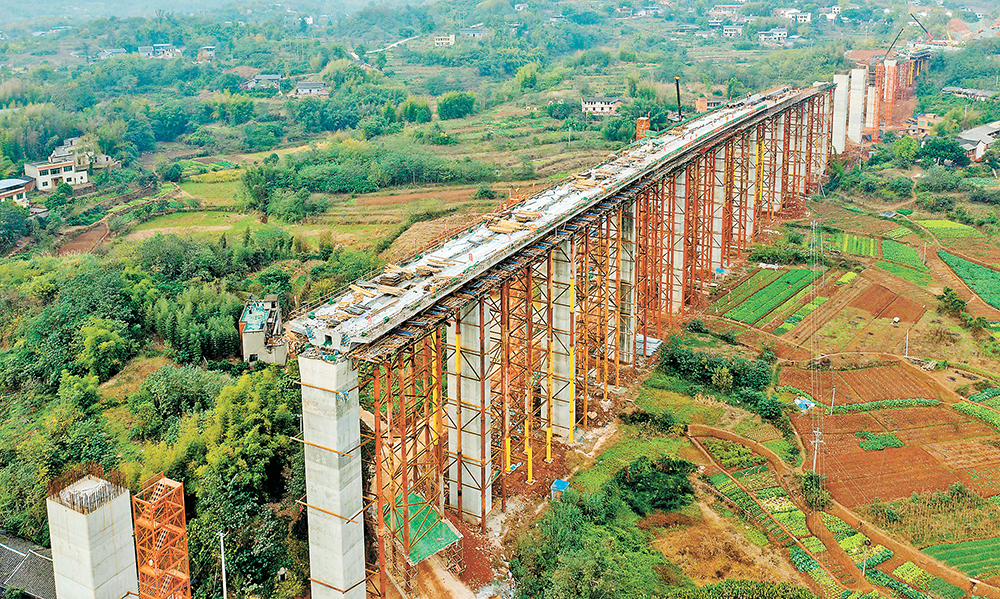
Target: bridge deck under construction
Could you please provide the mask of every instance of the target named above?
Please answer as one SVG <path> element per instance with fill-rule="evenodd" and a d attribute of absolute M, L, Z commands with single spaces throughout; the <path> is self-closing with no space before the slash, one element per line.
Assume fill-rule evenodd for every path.
<path fill-rule="evenodd" d="M 596 404 L 608 404 L 610 390 L 621 385 L 623 369 L 644 360 L 672 322 L 711 288 L 716 277 L 741 256 L 776 216 L 803 214 L 805 197 L 817 191 L 830 153 L 834 109 L 833 84 L 818 84 L 802 90 L 784 89 L 739 100 L 635 142 L 597 166 L 493 214 L 408 261 L 360 281 L 299 313 L 290 330 L 299 337 L 305 455 L 309 517 L 312 590 L 316 599 L 415 594 L 416 562 L 427 557 L 428 547 L 442 555 L 453 570 L 463 570 L 463 526 L 485 529 L 489 516 L 505 510 L 514 482 L 532 484 L 541 461 L 551 461 L 558 442 L 570 446 L 590 424 Z M 456 535 L 430 533 L 429 522 Z"/>

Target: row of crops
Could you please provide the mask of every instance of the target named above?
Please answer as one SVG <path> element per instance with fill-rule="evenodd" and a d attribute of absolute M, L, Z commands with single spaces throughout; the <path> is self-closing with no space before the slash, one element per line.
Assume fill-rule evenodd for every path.
<path fill-rule="evenodd" d="M 741 444 L 730 441 L 711 438 L 705 440 L 704 444 L 706 448 L 713 457 L 727 469 L 734 468 L 747 468 L 755 465 L 762 464 L 766 461 L 762 456 L 755 454 L 748 448 Z"/>
<path fill-rule="evenodd" d="M 919 270 L 889 261 L 881 260 L 875 264 L 878 268 L 917 285 L 924 287 L 928 286 L 933 280 L 928 270 Z"/>
<path fill-rule="evenodd" d="M 968 399 L 974 402 L 984 402 L 997 396 L 1000 396 L 1000 388 L 989 388 L 972 395 Z"/>
<path fill-rule="evenodd" d="M 805 514 L 793 503 L 777 481 L 773 471 L 765 466 L 756 466 L 740 472 L 733 473 L 733 477 L 739 480 L 743 487 L 755 498 L 764 509 L 764 514 L 781 526 L 802 543 L 806 550 L 788 540 L 789 556 L 792 562 L 799 571 L 806 573 L 816 582 L 826 599 L 841 599 L 845 590 L 813 557 L 826 552 L 826 547 L 820 539 L 812 535 L 807 525 Z"/>
<path fill-rule="evenodd" d="M 741 488 L 725 473 L 717 473 L 709 478 L 709 482 L 721 493 L 736 504 L 745 517 L 750 521 L 759 524 L 777 542 L 781 544 L 789 543 L 790 539 L 771 517 Z"/>
<path fill-rule="evenodd" d="M 931 596 L 943 599 L 959 599 L 965 596 L 964 590 L 950 583 L 927 572 L 912 562 L 908 561 L 894 569 L 892 575 L 899 580 L 915 588 L 927 591 Z"/>
<path fill-rule="evenodd" d="M 841 276 L 836 282 L 836 285 L 840 286 L 851 282 L 855 278 L 857 277 L 857 272 L 851 271 Z"/>
<path fill-rule="evenodd" d="M 860 439 L 859 443 L 860 447 L 866 451 L 880 451 L 890 447 L 903 447 L 904 443 L 893 433 L 878 434 L 866 431 L 861 431 L 854 434 Z"/>
<path fill-rule="evenodd" d="M 985 406 L 968 402 L 960 402 L 952 405 L 954 409 L 962 413 L 973 417 L 983 421 L 1000 430 L 1000 412 Z"/>
<path fill-rule="evenodd" d="M 878 252 L 877 240 L 873 238 L 838 232 L 832 235 L 830 239 L 824 241 L 824 249 L 835 249 L 846 253 L 863 256 L 876 257 Z"/>
<path fill-rule="evenodd" d="M 995 308 L 1000 308 L 1000 272 L 969 261 L 942 250 L 938 252 L 942 260 L 981 298 Z"/>
<path fill-rule="evenodd" d="M 1000 538 L 989 538 L 985 539 L 946 544 L 936 545 L 925 548 L 924 552 L 947 565 L 955 568 L 970 576 L 978 578 L 989 578 L 1000 574 Z"/>
<path fill-rule="evenodd" d="M 715 312 L 724 314 L 741 303 L 749 297 L 758 289 L 772 282 L 781 275 L 781 271 L 777 270 L 762 269 L 755 272 L 727 294 L 722 297 L 713 304 L 713 308 Z"/>
<path fill-rule="evenodd" d="M 817 297 L 802 307 L 775 329 L 774 334 L 779 336 L 791 330 L 816 309 L 825 302 L 829 298 L 823 297 Z"/>
<path fill-rule="evenodd" d="M 962 589 L 928 573 L 911 562 L 906 562 L 893 570 L 891 576 L 875 568 L 893 558 L 893 551 L 880 544 L 872 545 L 870 539 L 838 517 L 824 512 L 821 516 L 824 524 L 858 568 L 864 570 L 871 582 L 895 591 L 898 595 L 910 599 L 929 599 L 933 597 L 943 599 L 958 599 L 966 594 Z"/>
<path fill-rule="evenodd" d="M 858 567 L 871 569 L 880 564 L 892 558 L 892 551 L 881 545 L 870 546 L 868 537 L 854 528 L 837 516 L 822 511 L 821 516 L 823 523 L 841 547 Z"/>
<path fill-rule="evenodd" d="M 898 239 L 906 236 L 912 232 L 906 227 L 898 227 L 882 234 L 886 237 L 890 239 Z"/>
<path fill-rule="evenodd" d="M 734 308 L 725 313 L 726 317 L 748 324 L 753 324 L 787 300 L 791 298 L 809 284 L 816 278 L 821 275 L 821 271 L 815 271 L 808 269 L 793 269 L 787 271 L 778 278 Z"/>
<path fill-rule="evenodd" d="M 884 240 L 882 246 L 882 255 L 883 259 L 917 269 L 925 272 L 927 269 L 916 249 L 908 245 L 890 240 Z"/>
<path fill-rule="evenodd" d="M 833 414 L 843 414 L 855 412 L 865 412 L 889 409 L 920 407 L 932 407 L 940 405 L 940 401 L 935 399 L 915 398 L 907 398 L 905 399 L 898 399 L 882 400 L 859 403 L 835 405 L 833 409 Z"/>
<path fill-rule="evenodd" d="M 979 235 L 978 231 L 973 227 L 964 224 L 942 219 L 934 219 L 930 220 L 924 220 L 914 221 L 918 224 L 930 230 L 936 237 L 962 237 Z"/>

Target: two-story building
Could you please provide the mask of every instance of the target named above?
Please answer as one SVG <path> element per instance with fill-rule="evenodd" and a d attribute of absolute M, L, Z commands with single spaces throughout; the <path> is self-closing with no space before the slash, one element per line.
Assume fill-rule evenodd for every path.
<path fill-rule="evenodd" d="M 447 47 L 454 46 L 456 37 L 453 33 L 448 35 L 439 35 L 434 38 L 434 47 Z"/>
<path fill-rule="evenodd" d="M 996 121 L 988 124 L 978 126 L 968 130 L 958 133 L 958 143 L 966 152 L 970 159 L 978 162 L 988 148 L 1000 138 L 1000 121 Z"/>
<path fill-rule="evenodd" d="M 724 25 L 722 32 L 724 37 L 729 38 L 739 38 L 743 36 L 743 25 Z"/>
<path fill-rule="evenodd" d="M 268 363 L 284 365 L 287 359 L 288 348 L 282 336 L 282 315 L 277 295 L 268 295 L 262 300 L 247 300 L 244 311 L 239 322 L 239 331 L 241 339 L 242 356 L 245 361 L 250 362 L 262 361 Z"/>
<path fill-rule="evenodd" d="M 785 28 L 773 28 L 773 29 L 758 32 L 758 37 L 760 42 L 771 43 L 783 43 L 788 37 L 788 30 Z"/>
<path fill-rule="evenodd" d="M 34 187 L 34 180 L 23 178 L 9 178 L 0 180 L 0 202 L 10 200 L 16 204 L 23 207 L 28 207 L 28 202 L 27 195 Z"/>
<path fill-rule="evenodd" d="M 53 192 L 60 183 L 66 183 L 72 186 L 84 184 L 89 181 L 88 170 L 77 170 L 74 157 L 67 157 L 54 161 L 50 160 L 24 164 L 24 171 L 26 176 L 34 179 L 36 189 L 43 192 Z"/>
<path fill-rule="evenodd" d="M 620 106 L 624 105 L 624 101 L 618 97 L 586 97 L 582 98 L 582 104 L 581 108 L 584 113 L 590 113 L 599 115 L 614 114 Z"/>

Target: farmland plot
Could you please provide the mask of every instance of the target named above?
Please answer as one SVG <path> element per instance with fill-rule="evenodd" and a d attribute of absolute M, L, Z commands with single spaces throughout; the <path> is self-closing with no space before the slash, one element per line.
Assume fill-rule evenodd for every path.
<path fill-rule="evenodd" d="M 936 237 L 959 237 L 978 236 L 981 234 L 973 227 L 967 225 L 947 220 L 939 219 L 934 219 L 930 220 L 926 220 L 914 221 L 930 230 Z"/>
<path fill-rule="evenodd" d="M 885 240 L 882 245 L 883 259 L 893 262 L 909 266 L 918 270 L 926 270 L 920 255 L 915 248 L 892 240 Z"/>
<path fill-rule="evenodd" d="M 870 257 L 875 257 L 878 255 L 877 246 L 877 240 L 872 238 L 854 235 L 849 233 L 835 233 L 829 238 L 824 240 L 824 249 L 834 249 L 851 254 Z"/>
<path fill-rule="evenodd" d="M 920 398 L 938 398 L 938 394 L 934 386 L 923 380 L 917 375 L 898 365 L 892 365 L 840 372 L 843 378 L 863 401 L 873 401 L 893 399 Z"/>
<path fill-rule="evenodd" d="M 1000 537 L 937 545 L 925 548 L 924 552 L 942 562 L 976 578 L 989 578 L 1000 575 Z"/>
<path fill-rule="evenodd" d="M 775 308 L 793 296 L 805 287 L 821 274 L 821 271 L 815 271 L 807 269 L 793 269 L 786 272 L 779 278 L 755 293 L 742 303 L 726 313 L 726 317 L 748 324 L 752 324 L 758 321 Z"/>
<path fill-rule="evenodd" d="M 1000 272 L 969 261 L 944 251 L 937 252 L 942 260 L 984 301 L 995 308 L 1000 308 Z"/>
<path fill-rule="evenodd" d="M 782 275 L 781 271 L 766 269 L 760 269 L 755 272 L 728 293 L 717 300 L 712 306 L 712 311 L 716 313 L 725 313 L 739 305 L 758 290 L 772 282 Z"/>

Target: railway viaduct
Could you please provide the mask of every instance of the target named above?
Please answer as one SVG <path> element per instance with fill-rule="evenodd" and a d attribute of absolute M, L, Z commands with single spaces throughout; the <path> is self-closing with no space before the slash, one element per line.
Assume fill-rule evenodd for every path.
<path fill-rule="evenodd" d="M 488 515 L 506 508 L 511 472 L 517 467 L 531 483 L 533 465 L 550 458 L 553 438 L 567 444 L 588 427 L 593 402 L 607 398 L 609 388 L 618 384 L 622 367 L 632 365 L 724 268 L 740 257 L 774 217 L 802 212 L 805 198 L 819 189 L 833 143 L 834 84 L 819 83 L 801 90 L 784 89 L 734 102 L 639 139 L 598 166 L 497 212 L 401 265 L 391 265 L 297 315 L 289 334 L 298 338 L 303 407 L 307 497 L 313 598 L 326 599 L 414 596 L 416 564 L 439 552 L 453 568 L 462 568 L 462 537 L 447 515 L 484 529 Z"/>

